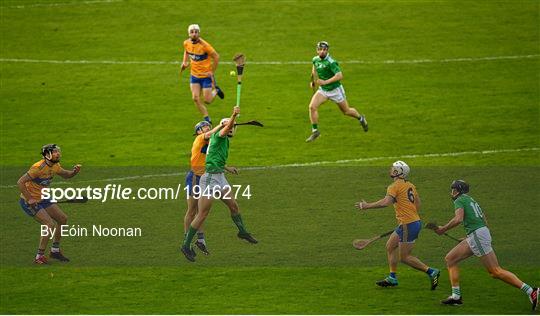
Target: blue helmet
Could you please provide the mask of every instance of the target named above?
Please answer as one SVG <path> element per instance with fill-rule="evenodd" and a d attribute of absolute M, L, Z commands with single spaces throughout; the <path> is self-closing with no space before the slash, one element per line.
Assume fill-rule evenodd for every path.
<path fill-rule="evenodd" d="M 209 122 L 205 121 L 200 121 L 202 122 L 197 123 L 194 128 L 194 136 L 197 135 L 199 131 L 202 131 L 202 128 L 205 126 L 210 126 L 208 127 L 212 128 L 212 126 Z"/>

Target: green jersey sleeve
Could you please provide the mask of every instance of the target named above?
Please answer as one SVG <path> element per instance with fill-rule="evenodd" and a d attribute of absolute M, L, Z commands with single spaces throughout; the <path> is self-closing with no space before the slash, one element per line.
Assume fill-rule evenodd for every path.
<path fill-rule="evenodd" d="M 463 200 L 458 198 L 454 202 L 454 210 L 456 210 L 460 208 L 466 209 L 465 208 L 465 204 Z"/>
<path fill-rule="evenodd" d="M 341 72 L 341 70 L 337 61 L 334 60 L 330 65 L 330 68 L 333 73 L 336 74 L 340 72 Z"/>

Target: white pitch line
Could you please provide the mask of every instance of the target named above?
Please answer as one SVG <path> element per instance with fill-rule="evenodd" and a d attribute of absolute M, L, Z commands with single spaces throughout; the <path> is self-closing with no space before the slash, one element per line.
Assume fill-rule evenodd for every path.
<path fill-rule="evenodd" d="M 540 57 L 540 54 L 530 54 L 528 55 L 494 56 L 478 57 L 444 58 L 446 59 L 423 59 L 401 60 L 383 60 L 379 61 L 359 60 L 350 60 L 339 62 L 343 64 L 412 64 L 435 63 L 473 62 L 485 61 L 506 60 L 530 59 Z M 133 64 L 138 65 L 177 65 L 181 63 L 180 61 L 129 61 L 107 60 L 53 60 L 6 58 L 0 58 L 0 62 L 11 63 L 35 63 L 58 64 L 101 64 L 124 65 L 129 65 Z M 307 65 L 312 63 L 308 61 L 248 61 L 247 64 L 258 65 Z M 233 62 L 223 61 L 219 63 L 230 65 L 234 64 Z"/>
<path fill-rule="evenodd" d="M 469 155 L 482 155 L 517 152 L 535 151 L 539 151 L 540 148 L 532 147 L 534 148 L 507 149 L 493 150 L 471 151 L 443 153 L 421 154 L 415 154 L 396 156 L 374 157 L 351 159 L 332 161 L 325 161 L 302 163 L 298 163 L 279 165 L 269 166 L 251 167 L 239 168 L 243 171 L 248 170 L 256 170 L 277 169 L 295 167 L 303 167 L 336 164 L 342 164 L 360 162 L 365 162 L 381 160 L 406 159 L 413 158 L 426 158 L 451 157 Z M 122 177 L 103 179 L 99 179 L 76 181 L 65 181 L 55 182 L 55 184 L 73 184 L 99 182 L 107 182 L 128 180 L 150 178 L 180 176 L 186 173 L 164 173 L 162 174 L 151 174 Z M 17 187 L 17 185 L 2 185 L 0 188 L 12 188 Z"/>
<path fill-rule="evenodd" d="M 79 2 L 51 3 L 41 3 L 22 5 L 17 5 L 11 6 L 1 7 L 2 9 L 9 8 L 21 9 L 25 8 L 40 7 L 55 7 L 62 6 L 79 5 L 83 4 L 84 5 L 92 4 L 109 3 L 120 2 L 124 0 L 96 0 L 94 1 L 83 1 Z"/>

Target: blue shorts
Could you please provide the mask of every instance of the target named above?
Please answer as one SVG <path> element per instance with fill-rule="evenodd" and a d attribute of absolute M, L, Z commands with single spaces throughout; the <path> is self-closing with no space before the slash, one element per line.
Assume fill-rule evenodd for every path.
<path fill-rule="evenodd" d="M 37 203 L 36 203 L 34 207 L 32 207 L 22 198 L 20 198 L 19 203 L 21 207 L 28 216 L 34 217 L 41 209 L 45 209 L 53 204 L 49 199 L 44 199 Z"/>
<path fill-rule="evenodd" d="M 395 231 L 398 234 L 400 243 L 401 242 L 406 242 L 410 243 L 415 241 L 418 237 L 421 229 L 422 227 L 422 223 L 419 219 L 418 221 L 412 222 L 408 224 L 398 226 Z"/>
<path fill-rule="evenodd" d="M 185 185 L 186 185 L 188 191 L 190 196 L 193 196 L 194 194 L 193 190 L 194 186 L 199 186 L 199 184 L 201 176 L 198 176 L 193 173 L 193 171 L 189 171 L 186 177 Z M 199 188 L 199 193 L 200 191 L 200 186 Z"/>
<path fill-rule="evenodd" d="M 203 89 L 206 88 L 212 88 L 212 77 L 198 78 L 194 76 L 192 74 L 190 78 L 190 83 L 193 84 L 199 84 Z"/>

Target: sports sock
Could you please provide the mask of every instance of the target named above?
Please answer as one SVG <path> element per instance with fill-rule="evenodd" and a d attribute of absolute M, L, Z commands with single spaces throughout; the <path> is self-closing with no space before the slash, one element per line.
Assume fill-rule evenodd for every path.
<path fill-rule="evenodd" d="M 197 232 L 197 240 L 200 242 L 205 243 L 205 241 L 204 232 Z"/>
<path fill-rule="evenodd" d="M 318 124 L 312 124 L 312 131 L 314 131 L 318 130 Z"/>
<path fill-rule="evenodd" d="M 45 249 L 38 249 L 36 256 L 36 259 L 40 258 L 39 257 L 44 255 L 45 253 Z"/>
<path fill-rule="evenodd" d="M 390 272 L 390 277 L 391 277 L 397 280 L 397 276 L 395 272 Z"/>
<path fill-rule="evenodd" d="M 188 232 L 185 237 L 183 242 L 182 247 L 189 248 L 195 234 L 196 234 L 197 230 L 190 225 Z"/>
<path fill-rule="evenodd" d="M 533 288 L 527 284 L 525 283 L 523 283 L 522 287 L 520 289 L 529 296 L 530 296 L 533 291 Z"/>
<path fill-rule="evenodd" d="M 457 287 L 452 286 L 452 295 L 451 295 L 453 299 L 459 299 L 461 296 L 460 288 L 459 286 L 455 286 Z"/>
<path fill-rule="evenodd" d="M 204 119 L 206 121 L 210 123 L 211 123 L 211 120 L 209 116 L 205 116 Z"/>
<path fill-rule="evenodd" d="M 427 271 L 426 272 L 430 277 L 431 275 L 434 271 L 433 269 L 428 267 Z"/>
<path fill-rule="evenodd" d="M 60 251 L 60 249 L 59 242 L 53 242 L 52 246 L 51 247 L 51 252 L 56 253 Z"/>
<path fill-rule="evenodd" d="M 248 233 L 247 230 L 246 230 L 240 214 L 239 213 L 235 215 L 230 216 L 237 227 L 239 231 L 239 232 L 243 234 Z"/>

